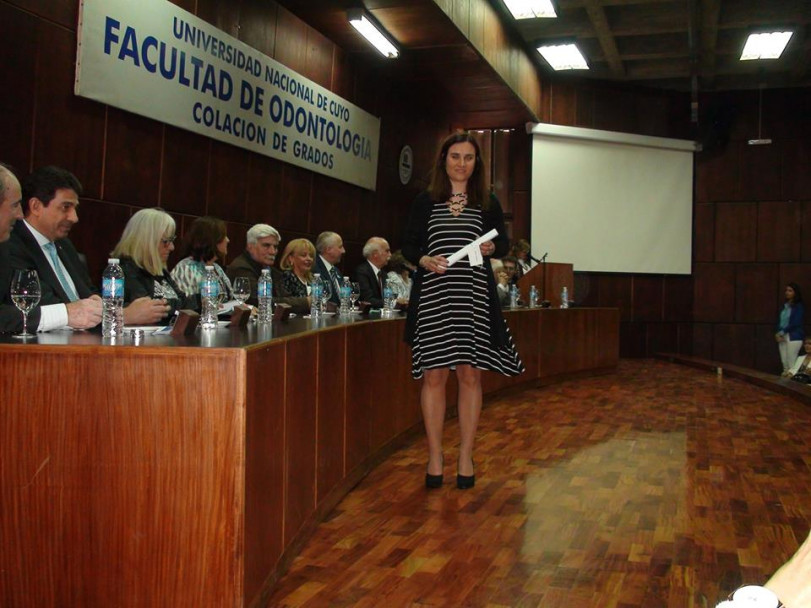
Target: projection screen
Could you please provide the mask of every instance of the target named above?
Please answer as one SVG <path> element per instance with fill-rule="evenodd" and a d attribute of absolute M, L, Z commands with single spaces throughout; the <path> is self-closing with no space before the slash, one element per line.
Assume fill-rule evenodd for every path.
<path fill-rule="evenodd" d="M 528 131 L 532 133 L 532 253 L 537 257 L 548 251 L 548 262 L 572 263 L 575 271 L 672 274 L 691 274 L 693 173 L 693 155 L 696 145 L 691 141 L 653 137 L 544 124 L 528 125 Z"/>

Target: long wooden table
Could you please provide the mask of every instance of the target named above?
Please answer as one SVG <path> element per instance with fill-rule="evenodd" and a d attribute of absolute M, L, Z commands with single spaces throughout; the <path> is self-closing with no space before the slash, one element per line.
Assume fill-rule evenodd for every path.
<path fill-rule="evenodd" d="M 402 340 L 404 320 L 328 320 L 295 319 L 269 328 L 222 329 L 182 339 L 149 336 L 136 346 L 128 339 L 112 347 L 90 332 L 42 334 L 32 343 L 23 344 L 0 336 L 0 606 L 33 607 L 257 606 L 323 517 L 374 466 L 420 426 L 419 383 L 410 378 L 410 349 Z M 619 316 L 617 309 L 511 310 L 506 316 L 528 372 L 517 379 L 485 373 L 485 394 L 522 383 L 551 382 L 572 374 L 611 371 L 618 362 Z M 455 403 L 456 386 L 449 386 L 449 403 Z"/>

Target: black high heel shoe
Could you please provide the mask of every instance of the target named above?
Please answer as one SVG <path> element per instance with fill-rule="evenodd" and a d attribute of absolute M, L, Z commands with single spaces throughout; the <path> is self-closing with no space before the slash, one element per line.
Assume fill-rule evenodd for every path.
<path fill-rule="evenodd" d="M 469 476 L 463 475 L 457 473 L 457 488 L 463 490 L 473 488 L 475 485 L 475 472 L 474 474 Z M 471 461 L 475 471 L 475 462 Z M 457 464 L 457 470 L 458 468 L 458 462 Z"/>
<path fill-rule="evenodd" d="M 437 489 L 442 487 L 444 479 L 444 472 L 437 475 L 434 475 L 426 472 L 425 479 L 425 485 L 427 489 Z M 444 455 L 442 458 L 442 466 L 444 470 Z"/>

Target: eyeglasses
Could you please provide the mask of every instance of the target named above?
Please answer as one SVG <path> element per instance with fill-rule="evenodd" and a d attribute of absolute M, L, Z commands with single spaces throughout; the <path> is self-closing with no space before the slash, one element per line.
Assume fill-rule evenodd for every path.
<path fill-rule="evenodd" d="M 162 245 L 167 246 L 175 242 L 176 238 L 176 235 L 171 235 L 173 236 L 162 238 L 161 241 L 160 241 Z"/>

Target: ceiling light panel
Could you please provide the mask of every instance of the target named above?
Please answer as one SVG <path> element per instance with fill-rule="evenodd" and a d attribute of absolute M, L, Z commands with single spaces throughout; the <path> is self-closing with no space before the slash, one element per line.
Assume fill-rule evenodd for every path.
<path fill-rule="evenodd" d="M 589 67 L 584 57 L 576 45 L 572 43 L 567 44 L 549 45 L 545 45 L 537 47 L 538 51 L 552 68 L 557 71 L 564 70 L 588 70 Z"/>
<path fill-rule="evenodd" d="M 504 0 L 505 4 L 515 19 L 550 18 L 554 18 L 558 16 L 550 0 Z"/>
<path fill-rule="evenodd" d="M 740 60 L 776 59 L 780 57 L 791 37 L 793 33 L 792 31 L 783 31 L 779 32 L 763 33 L 750 34 L 742 53 Z"/>

